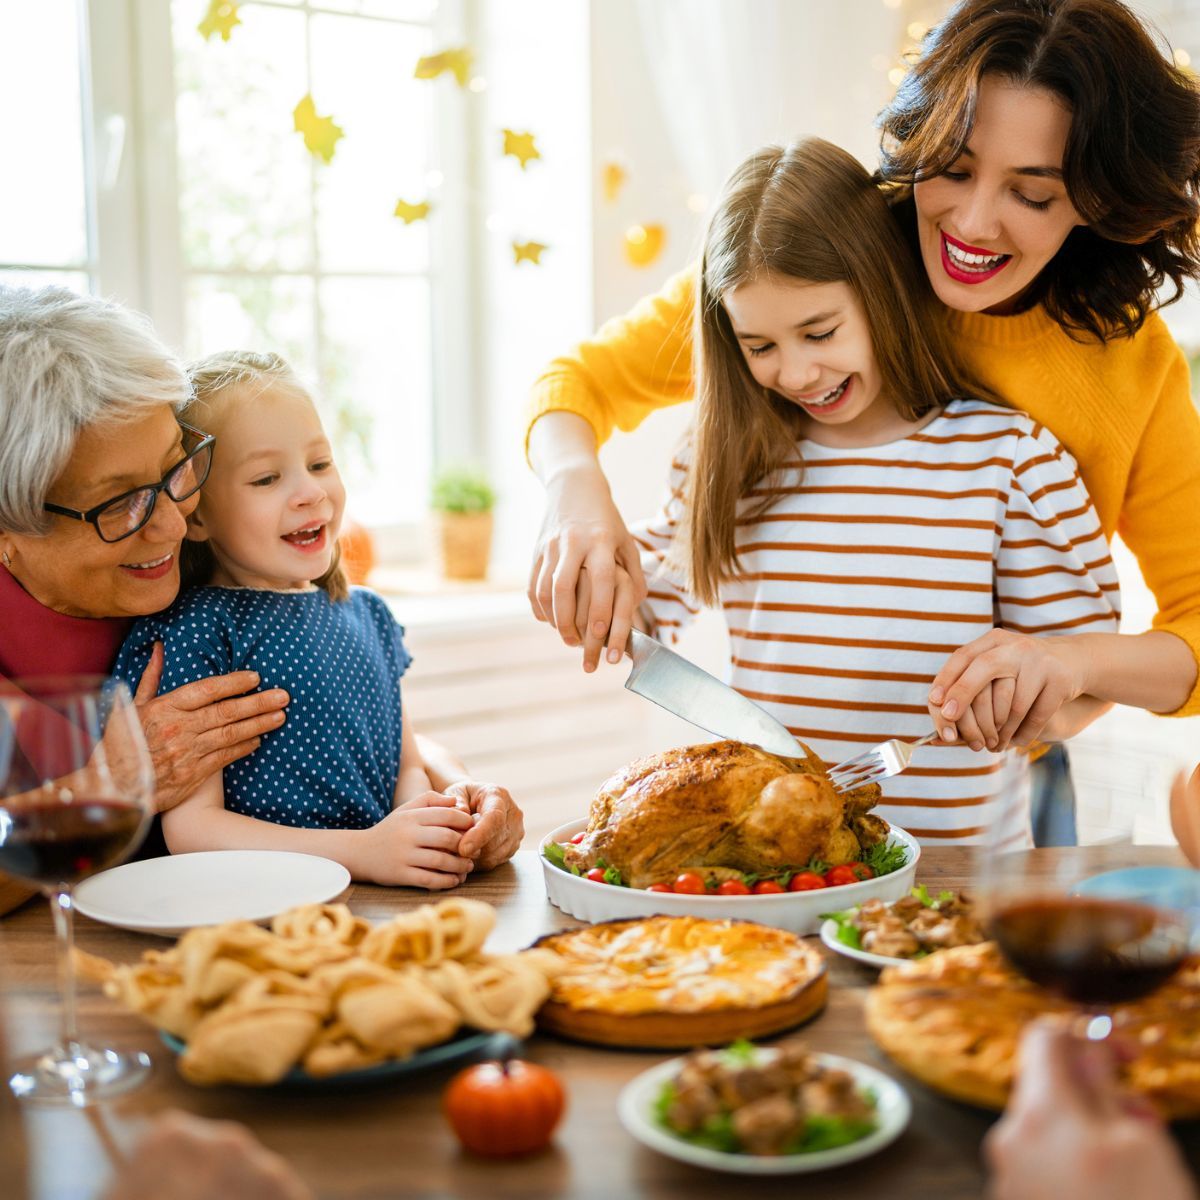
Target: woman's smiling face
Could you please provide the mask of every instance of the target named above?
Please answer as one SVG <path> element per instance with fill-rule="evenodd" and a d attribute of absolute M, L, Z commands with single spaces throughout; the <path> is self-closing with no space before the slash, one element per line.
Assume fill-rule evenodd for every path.
<path fill-rule="evenodd" d="M 104 542 L 90 524 L 55 515 L 50 532 L 44 536 L 6 534 L 4 540 L 11 548 L 11 572 L 26 591 L 47 607 L 69 615 L 91 617 L 134 617 L 159 611 L 173 602 L 179 587 L 178 551 L 186 529 L 185 519 L 199 501 L 195 495 L 178 504 L 161 491 L 149 521 L 133 535 L 115 543 Z M 51 502 L 82 511 L 140 485 L 156 483 L 185 456 L 182 431 L 169 404 L 131 422 L 86 428 L 79 434 L 72 456 L 46 497 Z"/>
<path fill-rule="evenodd" d="M 1018 85 L 995 75 L 981 81 L 973 129 L 963 152 L 945 173 L 914 185 L 921 256 L 934 291 L 947 306 L 959 310 L 1002 314 L 1011 310 L 1063 244 L 1072 229 L 1083 221 L 1068 197 L 1063 178 L 1063 161 L 1073 115 L 1061 100 L 1048 90 Z"/>

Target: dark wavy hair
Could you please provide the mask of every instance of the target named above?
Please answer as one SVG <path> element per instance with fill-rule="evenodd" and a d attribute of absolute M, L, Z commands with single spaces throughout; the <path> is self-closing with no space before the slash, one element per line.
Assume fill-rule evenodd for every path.
<path fill-rule="evenodd" d="M 1026 310 L 1040 303 L 1065 330 L 1105 339 L 1136 334 L 1151 311 L 1180 297 L 1185 279 L 1200 277 L 1200 94 L 1192 77 L 1164 57 L 1147 26 L 1120 0 L 962 0 L 926 37 L 920 55 L 880 118 L 883 181 L 906 185 L 943 173 L 959 157 L 971 134 L 981 79 L 990 75 L 1050 91 L 1067 103 L 1073 114 L 1063 167 L 1066 193 L 1087 224 L 1074 229 L 1021 302 Z M 1172 291 L 1164 300 L 1156 295 L 1169 280 Z"/>

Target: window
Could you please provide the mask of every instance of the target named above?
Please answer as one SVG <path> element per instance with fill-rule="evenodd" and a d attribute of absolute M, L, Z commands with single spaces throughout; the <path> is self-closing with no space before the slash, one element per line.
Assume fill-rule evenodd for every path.
<path fill-rule="evenodd" d="M 114 296 L 150 314 L 163 338 L 188 357 L 234 348 L 276 349 L 315 385 L 348 487 L 351 514 L 370 526 L 411 527 L 424 516 L 436 445 L 443 458 L 462 457 L 465 421 L 436 422 L 438 392 L 458 383 L 454 358 L 438 349 L 436 316 L 450 297 L 468 295 L 470 262 L 463 252 L 466 191 L 438 187 L 447 170 L 461 178 L 466 149 L 467 95 L 444 80 L 420 81 L 412 77 L 417 60 L 464 36 L 465 4 L 417 0 L 242 0 L 230 40 L 197 32 L 207 0 L 46 1 L 11 7 L 0 18 L 0 66 L 7 111 L 26 114 L 12 129 L 9 159 L 27 185 L 0 196 L 0 281 L 55 283 Z M 310 153 L 293 127 L 293 109 L 307 95 L 345 131 L 328 166 Z M 433 202 L 433 218 L 406 224 L 392 215 L 398 200 Z M 453 330 L 457 345 L 469 344 L 469 330 Z"/>
<path fill-rule="evenodd" d="M 84 152 L 84 98 L 81 81 L 82 16 L 73 1 L 50 2 L 20 8 L 20 33 L 17 37 L 18 6 L 10 6 L 0 18 L 0 94 L 9 113 L 26 117 L 8 122 L 9 134 L 5 156 L 12 172 L 0 193 L 0 280 L 37 287 L 53 283 L 86 291 L 95 273 Z M 37 119 L 29 119 L 27 97 L 38 96 Z"/>

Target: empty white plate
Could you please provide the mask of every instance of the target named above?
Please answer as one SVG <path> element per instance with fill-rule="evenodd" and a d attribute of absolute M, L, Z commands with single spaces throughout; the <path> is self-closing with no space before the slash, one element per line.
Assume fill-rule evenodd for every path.
<path fill-rule="evenodd" d="M 75 889 L 75 909 L 94 920 L 135 931 L 174 937 L 193 927 L 213 925 L 232 920 L 263 921 L 292 906 L 325 902 L 339 895 L 351 882 L 350 872 L 339 863 L 321 857 L 293 852 L 248 850 L 199 852 L 162 857 L 124 864 L 88 878 Z"/>

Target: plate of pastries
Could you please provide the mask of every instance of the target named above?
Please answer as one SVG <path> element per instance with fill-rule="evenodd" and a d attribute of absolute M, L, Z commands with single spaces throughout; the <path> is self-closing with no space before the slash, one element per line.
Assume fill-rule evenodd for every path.
<path fill-rule="evenodd" d="M 278 913 L 268 929 L 243 920 L 190 930 L 167 950 L 147 950 L 137 963 L 122 965 L 76 951 L 81 976 L 101 985 L 105 993 L 158 1029 L 168 1045 L 177 1050 L 180 1075 L 193 1084 L 263 1086 L 365 1078 L 440 1064 L 471 1053 L 497 1033 L 526 1037 L 534 1028 L 534 1015 L 548 995 L 553 956 L 541 951 L 491 955 L 483 947 L 496 922 L 493 907 L 470 899 L 448 899 L 421 906 L 375 926 L 343 905 L 309 904 Z"/>

